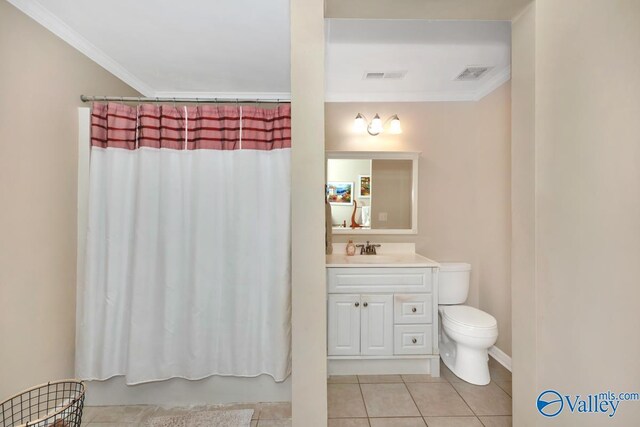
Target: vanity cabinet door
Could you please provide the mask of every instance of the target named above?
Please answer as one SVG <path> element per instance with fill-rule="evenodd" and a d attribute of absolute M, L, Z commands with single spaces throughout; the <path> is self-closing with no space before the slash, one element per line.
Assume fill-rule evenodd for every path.
<path fill-rule="evenodd" d="M 361 355 L 393 355 L 393 295 L 377 295 L 361 294 Z"/>
<path fill-rule="evenodd" d="M 342 294 L 329 294 L 328 319 L 328 355 L 333 356 L 360 355 L 361 301 L 360 295 Z"/>

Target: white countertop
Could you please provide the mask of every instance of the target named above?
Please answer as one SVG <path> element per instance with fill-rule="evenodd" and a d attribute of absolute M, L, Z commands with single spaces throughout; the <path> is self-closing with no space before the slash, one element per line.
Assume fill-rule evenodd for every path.
<path fill-rule="evenodd" d="M 379 250 L 377 255 L 360 255 L 358 250 L 354 256 L 346 256 L 345 244 L 334 244 L 334 253 L 331 255 L 326 255 L 326 267 L 409 267 L 436 268 L 440 265 L 435 261 L 417 254 L 413 250 L 415 245 L 411 244 L 384 244 Z"/>

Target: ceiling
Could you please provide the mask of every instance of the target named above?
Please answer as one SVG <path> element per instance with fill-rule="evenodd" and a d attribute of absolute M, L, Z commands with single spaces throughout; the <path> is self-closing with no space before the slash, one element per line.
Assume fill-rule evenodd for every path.
<path fill-rule="evenodd" d="M 183 2 L 171 0 L 119 0 L 97 1 L 57 0 L 8 0 L 15 6 L 146 96 L 227 96 L 285 98 L 290 91 L 290 41 L 289 0 L 191 0 Z"/>
<path fill-rule="evenodd" d="M 510 23 L 505 21 L 436 21 L 414 20 L 354 20 L 332 19 L 327 22 L 326 81 L 327 101 L 471 101 L 480 99 L 510 79 L 510 66 L 511 30 Z M 456 77 L 468 66 L 485 66 L 491 69 L 477 81 L 455 81 Z M 405 74 L 403 79 L 364 79 L 366 72 L 399 72 Z"/>
<path fill-rule="evenodd" d="M 152 97 L 173 97 L 288 98 L 290 90 L 290 61 L 289 0 L 230 0 L 177 2 L 166 0 L 111 0 L 107 2 L 63 0 L 8 0 L 45 27 L 144 95 Z M 355 20 L 333 19 L 327 21 L 326 82 L 328 101 L 416 101 L 477 100 L 509 79 L 510 22 L 398 20 Z M 468 65 L 486 65 L 493 68 L 477 82 L 461 82 L 452 80 Z M 401 71 L 407 75 L 401 80 L 370 81 L 362 79 L 364 72 Z M 428 3 L 441 3 L 445 0 L 419 0 Z M 463 0 L 446 0 L 455 5 Z M 485 0 L 490 4 L 499 0 Z"/>
<path fill-rule="evenodd" d="M 326 7 L 325 16 L 329 18 L 389 19 L 416 19 L 439 20 L 511 20 L 523 11 L 534 0 L 348 0 L 325 0 Z"/>

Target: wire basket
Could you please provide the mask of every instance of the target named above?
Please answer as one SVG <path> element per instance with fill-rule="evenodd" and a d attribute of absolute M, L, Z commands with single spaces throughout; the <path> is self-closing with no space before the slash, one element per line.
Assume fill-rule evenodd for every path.
<path fill-rule="evenodd" d="M 76 380 L 61 380 L 36 386 L 22 392 L 0 403 L 0 427 L 32 427 L 81 427 L 81 420 L 85 395 L 85 387 L 83 382 Z"/>

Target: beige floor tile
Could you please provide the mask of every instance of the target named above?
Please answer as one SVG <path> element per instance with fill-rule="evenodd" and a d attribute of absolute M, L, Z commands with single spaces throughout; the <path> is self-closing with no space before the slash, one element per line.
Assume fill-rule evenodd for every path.
<path fill-rule="evenodd" d="M 358 375 L 358 379 L 361 384 L 371 384 L 392 383 L 402 383 L 403 381 L 401 375 Z"/>
<path fill-rule="evenodd" d="M 485 427 L 512 427 L 512 416 L 486 416 L 484 417 L 479 417 L 481 421 Z"/>
<path fill-rule="evenodd" d="M 85 424 L 91 422 L 96 415 L 99 410 L 99 407 L 91 406 L 85 406 L 83 407 L 82 418 L 82 423 Z"/>
<path fill-rule="evenodd" d="M 497 385 L 503 390 L 510 396 L 512 396 L 512 382 L 510 381 L 494 381 L 496 385 Z"/>
<path fill-rule="evenodd" d="M 437 377 L 433 377 L 427 374 L 411 374 L 407 375 L 400 375 L 405 383 L 424 382 L 448 382 L 443 376 Z"/>
<path fill-rule="evenodd" d="M 258 423 L 258 420 L 252 420 L 250 426 L 251 427 L 257 427 Z"/>
<path fill-rule="evenodd" d="M 497 361 L 491 357 L 489 357 L 489 368 L 492 381 L 512 381 L 512 373 Z"/>
<path fill-rule="evenodd" d="M 469 407 L 452 386 L 451 384 L 445 383 L 409 383 L 407 386 L 420 411 L 423 416 L 438 416 L 442 417 L 451 416 L 459 416 L 474 415 Z"/>
<path fill-rule="evenodd" d="M 329 418 L 344 418 L 351 417 L 358 418 L 367 416 L 359 384 L 328 384 L 328 410 Z"/>
<path fill-rule="evenodd" d="M 328 380 L 327 381 L 328 384 L 356 384 L 358 383 L 358 379 L 356 375 L 346 375 L 344 376 L 329 376 Z"/>
<path fill-rule="evenodd" d="M 482 427 L 482 424 L 477 417 L 424 417 L 428 427 Z"/>
<path fill-rule="evenodd" d="M 133 406 L 114 406 L 96 407 L 95 415 L 90 423 L 139 423 L 156 412 L 157 407 L 148 405 L 137 405 Z"/>
<path fill-rule="evenodd" d="M 445 378 L 448 381 L 452 383 L 455 382 L 463 382 L 463 380 L 457 377 L 452 371 L 447 368 L 445 364 L 441 361 L 440 364 L 440 371 L 441 377 Z"/>
<path fill-rule="evenodd" d="M 371 427 L 367 418 L 344 418 L 342 419 L 328 419 L 328 427 Z"/>
<path fill-rule="evenodd" d="M 258 423 L 258 427 L 290 427 L 292 426 L 292 422 L 289 418 L 289 420 L 259 420 Z"/>
<path fill-rule="evenodd" d="M 421 417 L 411 417 L 409 418 L 372 418 L 369 420 L 372 427 L 426 427 L 425 423 Z"/>
<path fill-rule="evenodd" d="M 292 416 L 291 402 L 282 402 L 280 403 L 264 403 L 260 405 L 259 419 L 290 419 Z"/>
<path fill-rule="evenodd" d="M 420 414 L 404 383 L 397 384 L 360 384 L 367 412 L 370 417 L 394 417 L 419 416 Z"/>
<path fill-rule="evenodd" d="M 511 415 L 511 408 L 512 404 L 510 396 L 494 383 L 491 383 L 485 386 L 478 386 L 467 383 L 452 383 L 453 386 L 473 411 L 477 415 Z"/>

